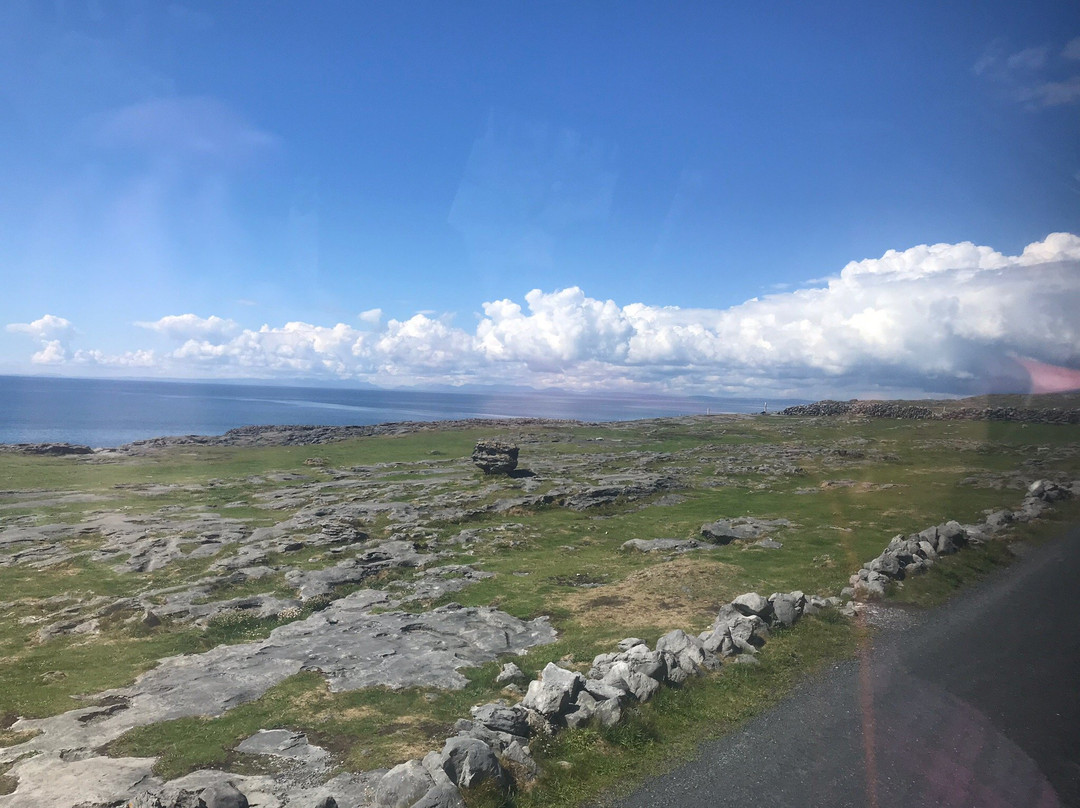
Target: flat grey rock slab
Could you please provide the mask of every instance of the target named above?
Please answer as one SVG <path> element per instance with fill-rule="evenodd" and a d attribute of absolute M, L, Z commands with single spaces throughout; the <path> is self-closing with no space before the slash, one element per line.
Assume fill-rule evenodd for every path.
<path fill-rule="evenodd" d="M 771 539 L 763 539 L 753 543 L 751 546 L 766 549 L 780 549 L 784 546 L 781 542 Z"/>
<path fill-rule="evenodd" d="M 753 517 L 741 517 L 733 519 L 723 519 L 702 525 L 701 534 L 705 540 L 718 544 L 726 544 L 736 540 L 760 539 L 776 528 L 791 527 L 791 521 L 782 518 L 770 519 L 761 519 Z"/>
<path fill-rule="evenodd" d="M 622 549 L 629 551 L 636 551 L 645 553 L 656 552 L 686 552 L 701 549 L 701 543 L 695 540 L 686 540 L 670 538 L 648 539 L 633 539 L 622 543 Z"/>
<path fill-rule="evenodd" d="M 153 777 L 151 770 L 156 758 L 114 758 L 91 756 L 78 760 L 61 761 L 58 755 L 39 755 L 18 762 L 7 774 L 18 778 L 17 788 L 10 794 L 0 796 L 0 808 L 64 808 L 82 803 L 93 805 L 121 804 L 139 791 L 159 788 L 162 782 Z"/>
<path fill-rule="evenodd" d="M 321 747 L 310 744 L 305 734 L 285 729 L 276 729 L 272 730 L 261 730 L 243 741 L 236 747 L 237 751 L 247 754 L 272 756 L 284 758 L 313 766 L 324 766 L 329 760 L 329 753 Z"/>
<path fill-rule="evenodd" d="M 502 654 L 522 653 L 532 646 L 553 642 L 557 635 L 545 617 L 526 622 L 492 608 L 464 608 L 453 604 L 422 614 L 395 612 L 372 614 L 369 608 L 386 596 L 363 589 L 306 618 L 276 628 L 265 641 L 218 647 L 202 654 L 170 657 L 137 679 L 133 685 L 101 694 L 115 702 L 107 708 L 87 707 L 44 719 L 20 720 L 14 726 L 15 731 L 36 730 L 41 734 L 20 745 L 0 749 L 0 762 L 10 762 L 28 753 L 97 748 L 136 726 L 195 715 L 219 715 L 234 706 L 255 700 L 280 681 L 303 670 L 321 671 L 334 692 L 379 685 L 394 688 L 417 686 L 460 689 L 468 682 L 457 669 L 481 665 Z"/>

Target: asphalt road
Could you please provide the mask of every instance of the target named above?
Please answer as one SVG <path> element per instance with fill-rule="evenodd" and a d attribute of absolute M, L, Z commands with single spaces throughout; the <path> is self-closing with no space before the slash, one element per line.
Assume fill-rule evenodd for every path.
<path fill-rule="evenodd" d="M 1027 808 L 1080 805 L 1080 540 L 1080 526 L 1052 543 L 1027 551 L 1019 562 L 991 577 L 945 607 L 918 614 L 887 608 L 873 619 L 889 625 L 864 646 L 858 660 L 833 667 L 799 687 L 790 698 L 737 733 L 702 746 L 698 758 L 649 783 L 618 804 L 622 808 L 697 808 L 701 806 L 823 806 Z"/>

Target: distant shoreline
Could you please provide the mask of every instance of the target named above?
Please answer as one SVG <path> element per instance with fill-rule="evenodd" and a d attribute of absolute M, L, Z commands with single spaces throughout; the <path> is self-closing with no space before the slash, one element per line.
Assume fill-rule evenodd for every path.
<path fill-rule="evenodd" d="M 766 406 L 770 414 L 811 417 L 851 417 L 1080 423 L 1080 394 L 990 395 L 959 399 L 809 402 L 804 399 L 709 398 L 617 393 L 485 393 L 278 388 L 253 386 L 0 377 L 0 451 L 46 454 L 88 453 L 93 446 L 131 453 L 174 445 L 309 445 L 348 438 L 446 428 L 489 428 L 536 423 L 605 423 L 669 417 L 759 414 Z"/>
<path fill-rule="evenodd" d="M 598 421 L 568 418 L 479 418 L 390 421 L 374 424 L 332 425 L 307 425 L 295 424 L 249 425 L 233 428 L 217 435 L 190 434 L 161 436 L 127 442 L 111 447 L 93 447 L 83 444 L 60 442 L 0 443 L 0 451 L 36 455 L 82 455 L 105 452 L 133 455 L 179 446 L 291 446 L 316 445 L 354 438 L 406 434 L 429 431 L 485 428 L 502 429 L 526 426 L 590 426 L 638 420 L 662 420 L 680 418 L 753 418 L 754 413 L 717 412 L 710 414 L 680 415 Z M 849 417 L 894 419 L 988 421 L 1053 424 L 1080 424 L 1080 394 L 1024 395 L 994 395 L 952 400 L 878 401 L 840 401 L 826 400 L 788 407 L 772 414 L 777 416 L 826 418 Z"/>
<path fill-rule="evenodd" d="M 700 397 L 656 394 L 480 391 L 466 392 L 291 388 L 251 385 L 0 377 L 0 444 L 43 443 L 68 443 L 99 447 L 116 447 L 164 436 L 221 436 L 231 430 L 256 425 L 277 429 L 282 425 L 315 425 L 327 427 L 375 426 L 380 424 L 530 418 L 605 422 L 713 412 L 761 412 L 763 399 Z M 804 402 L 808 399 L 770 399 L 770 410 Z"/>

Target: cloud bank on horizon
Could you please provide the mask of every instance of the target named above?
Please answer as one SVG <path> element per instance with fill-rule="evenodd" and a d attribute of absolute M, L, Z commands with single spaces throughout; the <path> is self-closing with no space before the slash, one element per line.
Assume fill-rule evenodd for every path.
<path fill-rule="evenodd" d="M 1013 257 L 973 243 L 923 245 L 848 264 L 825 285 L 752 299 L 727 309 L 664 307 L 591 298 L 580 288 L 527 292 L 523 304 L 507 299 L 484 302 L 473 329 L 456 325 L 452 314 L 419 313 L 407 319 L 382 321 L 378 309 L 357 313 L 357 326 L 339 322 L 332 326 L 295 322 L 253 329 L 215 315 L 178 314 L 135 324 L 168 338 L 174 347 L 164 351 L 137 347 L 117 355 L 75 345 L 85 337 L 68 319 L 49 313 L 32 322 L 7 324 L 7 331 L 25 335 L 38 343 L 29 360 L 37 367 L 73 374 L 110 373 L 165 377 L 354 380 L 389 386 L 497 383 L 586 390 L 637 389 L 644 391 L 723 394 L 972 393 L 1017 387 L 1024 361 L 1080 369 L 1080 236 L 1056 232 Z"/>

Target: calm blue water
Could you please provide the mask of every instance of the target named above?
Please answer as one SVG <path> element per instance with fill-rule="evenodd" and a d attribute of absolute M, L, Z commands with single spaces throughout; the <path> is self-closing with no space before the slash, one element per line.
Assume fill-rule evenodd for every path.
<path fill-rule="evenodd" d="M 307 424 L 330 425 L 367 424 L 397 421 L 503 417 L 539 417 L 607 421 L 714 412 L 759 412 L 763 406 L 760 399 L 689 398 L 611 394 L 433 392 L 333 389 L 236 384 L 72 379 L 0 376 L 0 443 L 33 442 L 67 442 L 109 447 L 137 440 L 166 435 L 220 434 L 234 427 L 257 424 Z M 770 410 L 803 401 L 769 401 Z"/>

